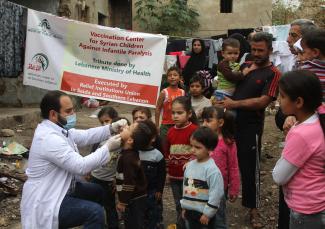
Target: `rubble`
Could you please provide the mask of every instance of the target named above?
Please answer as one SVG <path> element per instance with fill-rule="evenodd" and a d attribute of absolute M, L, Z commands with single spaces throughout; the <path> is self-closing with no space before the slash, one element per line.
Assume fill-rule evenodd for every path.
<path fill-rule="evenodd" d="M 9 129 L 1 129 L 0 132 L 0 136 L 3 137 L 11 137 L 15 135 L 15 132 L 13 130 Z"/>

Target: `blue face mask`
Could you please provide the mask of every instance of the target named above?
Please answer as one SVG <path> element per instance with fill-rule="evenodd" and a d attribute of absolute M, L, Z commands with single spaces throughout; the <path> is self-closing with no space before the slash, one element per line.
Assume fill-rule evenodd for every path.
<path fill-rule="evenodd" d="M 75 113 L 71 115 L 70 115 L 66 117 L 65 116 L 66 122 L 66 124 L 62 126 L 67 130 L 68 130 L 75 127 L 76 126 L 77 118 Z"/>

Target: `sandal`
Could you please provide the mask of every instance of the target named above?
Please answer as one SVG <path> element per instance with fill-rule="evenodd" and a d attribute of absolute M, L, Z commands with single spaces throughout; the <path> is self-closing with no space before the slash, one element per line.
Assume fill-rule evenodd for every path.
<path fill-rule="evenodd" d="M 263 228 L 263 226 L 261 222 L 260 223 L 260 218 L 257 211 L 255 209 L 253 212 L 252 208 L 249 212 L 250 218 L 250 223 L 252 227 L 252 228 L 256 229 Z"/>

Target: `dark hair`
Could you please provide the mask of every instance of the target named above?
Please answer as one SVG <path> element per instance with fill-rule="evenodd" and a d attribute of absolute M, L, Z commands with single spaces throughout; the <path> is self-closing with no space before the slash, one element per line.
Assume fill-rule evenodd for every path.
<path fill-rule="evenodd" d="M 167 71 L 166 73 L 167 77 L 168 75 L 171 71 L 176 71 L 181 77 L 181 71 L 178 67 L 174 66 L 170 67 Z"/>
<path fill-rule="evenodd" d="M 157 129 L 154 123 L 150 120 L 145 120 L 137 123 L 137 127 L 133 131 L 131 136 L 134 142 L 133 143 L 133 149 L 136 150 L 143 150 L 147 149 L 150 145 L 152 141 L 157 135 Z"/>
<path fill-rule="evenodd" d="M 265 42 L 269 50 L 273 48 L 272 47 L 273 35 L 269 33 L 265 32 L 257 32 L 252 38 L 251 42 Z"/>
<path fill-rule="evenodd" d="M 53 110 L 59 113 L 60 113 L 61 104 L 60 103 L 60 98 L 63 96 L 68 96 L 67 94 L 61 91 L 56 90 L 54 91 L 49 91 L 42 99 L 41 104 L 40 102 L 41 115 L 43 119 L 48 119 L 50 110 Z"/>
<path fill-rule="evenodd" d="M 203 79 L 198 73 L 194 73 L 196 74 L 190 79 L 190 85 L 193 83 L 198 82 L 201 86 L 203 90 L 205 88 L 205 84 Z"/>
<path fill-rule="evenodd" d="M 235 39 L 239 41 L 240 45 L 240 50 L 239 61 L 245 53 L 250 53 L 251 51 L 250 45 L 249 43 L 242 34 L 238 33 L 235 33 L 231 35 L 230 34 L 229 38 Z"/>
<path fill-rule="evenodd" d="M 201 45 L 201 52 L 199 52 L 205 55 L 204 51 L 205 53 L 205 47 L 206 49 L 204 40 L 196 38 L 195 37 L 192 41 L 192 53 L 194 53 L 193 50 L 193 46 L 196 41 L 199 41 Z"/>
<path fill-rule="evenodd" d="M 302 40 L 301 42 L 305 44 L 308 47 L 313 49 L 314 48 L 319 49 L 322 55 L 325 55 L 325 29 L 314 29 L 303 35 Z"/>
<path fill-rule="evenodd" d="M 128 125 L 130 125 L 131 124 L 129 120 L 127 118 L 123 117 L 116 117 L 112 119 L 112 123 L 115 122 L 119 121 L 120 120 L 125 119 L 126 120 Z"/>
<path fill-rule="evenodd" d="M 117 112 L 114 108 L 109 106 L 106 106 L 102 108 L 99 112 L 97 116 L 99 118 L 100 118 L 105 115 L 109 116 L 112 120 L 117 117 L 118 117 L 118 113 Z"/>
<path fill-rule="evenodd" d="M 135 108 L 134 108 L 132 112 L 132 116 L 134 116 L 136 112 L 140 112 L 145 114 L 149 120 L 150 118 L 151 120 L 152 115 L 150 109 L 146 107 L 143 107 L 139 106 Z"/>
<path fill-rule="evenodd" d="M 191 102 L 191 98 L 186 96 L 179 96 L 172 101 L 172 105 L 176 103 L 177 103 L 181 104 L 186 112 L 188 113 L 192 112 L 190 113 L 192 114 L 189 120 L 190 121 L 195 124 L 198 124 L 198 121 L 195 113 L 192 107 Z"/>
<path fill-rule="evenodd" d="M 191 138 L 194 139 L 203 145 L 208 149 L 210 150 L 214 150 L 216 147 L 218 143 L 218 135 L 211 130 L 210 128 L 202 126 L 195 130 L 192 135 Z"/>
<path fill-rule="evenodd" d="M 234 38 L 228 38 L 224 40 L 223 39 L 222 48 L 223 52 L 228 46 L 234 48 L 238 48 L 238 49 L 240 48 L 240 44 L 239 40 L 238 40 Z"/>
<path fill-rule="evenodd" d="M 235 120 L 234 116 L 231 112 L 220 107 L 210 106 L 211 107 L 206 107 L 203 109 L 202 116 L 201 116 L 203 120 L 207 120 L 213 118 L 222 119 L 224 120 L 224 124 L 221 128 L 221 132 L 224 139 L 227 144 L 230 144 L 234 142 L 235 128 Z"/>
<path fill-rule="evenodd" d="M 304 100 L 303 109 L 308 112 L 312 112 L 316 111 L 318 107 L 322 104 L 322 90 L 321 83 L 319 79 L 313 72 L 305 70 L 297 70 L 285 73 L 280 79 L 279 84 L 279 88 L 291 99 L 289 100 L 295 101 L 299 96 Z M 325 114 L 319 114 L 320 122 L 325 135 Z"/>

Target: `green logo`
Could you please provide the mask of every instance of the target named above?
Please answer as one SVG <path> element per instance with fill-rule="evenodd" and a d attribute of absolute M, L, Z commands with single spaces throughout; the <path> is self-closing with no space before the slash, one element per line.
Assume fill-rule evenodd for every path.
<path fill-rule="evenodd" d="M 42 29 L 43 31 L 46 30 L 50 30 L 51 28 L 49 23 L 47 19 L 43 19 L 40 23 L 39 25 Z"/>
<path fill-rule="evenodd" d="M 40 71 L 44 71 L 48 68 L 49 64 L 49 61 L 46 55 L 41 53 L 38 53 L 34 55 L 31 61 L 31 63 L 29 63 L 28 68 L 29 69 L 40 72 Z"/>

